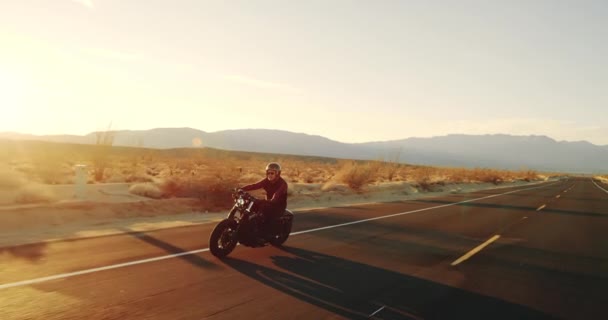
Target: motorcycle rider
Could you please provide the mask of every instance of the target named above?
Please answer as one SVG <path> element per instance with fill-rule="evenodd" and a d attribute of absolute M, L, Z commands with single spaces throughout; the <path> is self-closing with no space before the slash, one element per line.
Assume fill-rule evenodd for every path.
<path fill-rule="evenodd" d="M 250 191 L 260 189 L 264 189 L 266 193 L 266 200 L 259 200 L 256 202 L 257 208 L 254 208 L 263 215 L 264 221 L 261 227 L 262 233 L 269 237 L 271 236 L 273 229 L 276 225 L 276 221 L 283 213 L 287 206 L 287 198 L 288 184 L 281 176 L 281 167 L 277 162 L 272 162 L 267 164 L 265 169 L 267 177 L 256 183 L 244 186 L 239 190 L 246 191 Z"/>

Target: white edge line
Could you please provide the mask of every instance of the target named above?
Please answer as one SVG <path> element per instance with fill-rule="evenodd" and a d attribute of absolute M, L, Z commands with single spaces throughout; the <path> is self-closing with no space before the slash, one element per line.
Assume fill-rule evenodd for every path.
<path fill-rule="evenodd" d="M 205 249 L 201 249 L 169 255 L 146 259 L 129 262 L 84 270 L 68 273 L 61 274 L 39 278 L 11 283 L 0 285 L 0 290 L 15 287 L 34 284 L 38 283 L 81 275 L 103 271 L 124 267 L 130 266 L 163 260 L 197 253 L 209 251 L 206 247 Z"/>
<path fill-rule="evenodd" d="M 457 205 L 470 202 L 482 200 L 495 197 L 517 192 L 545 187 L 544 185 L 540 187 L 528 188 L 524 189 L 516 190 L 500 194 L 491 195 L 485 197 L 467 200 L 455 203 L 448 204 L 432 207 L 419 209 L 405 212 L 388 215 L 349 222 L 340 224 L 323 227 L 307 230 L 291 233 L 291 235 L 295 235 L 312 232 L 329 229 L 371 221 L 399 216 L 414 213 L 436 209 Z"/>
<path fill-rule="evenodd" d="M 50 281 L 81 275 L 104 271 L 162 260 L 209 251 L 209 248 L 204 248 L 191 251 L 140 260 L 117 264 L 101 267 L 60 274 L 10 283 L 0 284 L 0 290 Z M 329 226 L 301 231 L 291 233 L 291 236 L 351 225 L 376 220 L 389 218 L 413 213 L 448 207 L 465 203 L 482 200 L 518 192 L 546 187 L 559 182 L 554 182 L 545 185 L 529 188 L 515 190 L 500 194 L 496 194 L 484 197 L 448 204 L 399 213 L 356 221 Z M 546 183 L 541 181 L 539 184 Z"/>
<path fill-rule="evenodd" d="M 596 186 L 597 187 L 607 193 L 608 193 L 608 190 L 605 189 L 598 185 L 593 179 L 592 177 L 591 180 Z"/>

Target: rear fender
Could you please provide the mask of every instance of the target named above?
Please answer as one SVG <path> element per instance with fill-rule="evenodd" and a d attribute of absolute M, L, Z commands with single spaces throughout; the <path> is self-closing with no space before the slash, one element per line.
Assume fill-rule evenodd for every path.
<path fill-rule="evenodd" d="M 293 212 L 287 209 L 286 209 L 283 214 L 280 218 L 281 221 L 284 222 L 291 223 L 293 222 L 294 216 Z"/>

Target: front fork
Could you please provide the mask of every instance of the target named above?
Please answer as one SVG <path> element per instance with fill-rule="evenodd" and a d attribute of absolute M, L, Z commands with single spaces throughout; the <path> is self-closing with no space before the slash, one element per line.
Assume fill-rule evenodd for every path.
<path fill-rule="evenodd" d="M 232 223 L 236 224 L 236 229 L 232 229 L 235 231 L 231 232 L 230 239 L 231 243 L 233 241 L 238 241 L 238 230 L 240 226 L 237 223 L 235 218 L 235 214 L 239 211 L 236 205 L 236 203 L 229 212 L 228 217 L 227 215 L 227 220 L 232 221 Z"/>
<path fill-rule="evenodd" d="M 234 219 L 234 217 L 238 209 L 237 205 L 235 204 L 230 211 L 227 218 L 230 219 Z M 254 204 L 254 201 L 251 201 L 248 206 L 245 210 L 246 211 L 249 213 L 251 213 L 251 210 Z"/>
<path fill-rule="evenodd" d="M 227 217 L 229 219 L 234 220 L 234 217 L 238 209 L 237 210 L 237 205 L 235 204 L 230 211 Z"/>

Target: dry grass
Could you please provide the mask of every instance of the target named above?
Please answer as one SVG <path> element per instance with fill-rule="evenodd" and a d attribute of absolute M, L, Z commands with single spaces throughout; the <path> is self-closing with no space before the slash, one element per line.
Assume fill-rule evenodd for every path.
<path fill-rule="evenodd" d="M 106 173 L 106 168 L 108 168 L 110 163 L 109 156 L 114 140 L 115 132 L 109 130 L 109 127 L 108 130 L 101 132 L 96 132 L 96 143 L 95 148 L 93 154 L 93 170 L 94 180 L 99 182 L 103 181 Z"/>
<path fill-rule="evenodd" d="M 510 171 L 485 168 L 476 168 L 472 169 L 460 168 L 417 167 L 406 169 L 409 172 L 403 173 L 408 176 L 408 181 L 425 185 L 452 183 L 486 183 L 499 184 L 505 182 L 511 182 L 519 180 L 524 181 L 531 181 L 540 179 L 539 175 L 536 171 L 530 170 Z"/>
<path fill-rule="evenodd" d="M 323 191 L 342 190 L 346 187 L 362 193 L 368 185 L 389 182 L 406 182 L 426 190 L 432 190 L 433 186 L 449 183 L 489 183 L 496 184 L 519 180 L 530 181 L 540 179 L 539 174 L 532 170 L 507 171 L 484 168 L 448 168 L 397 164 L 398 155 L 392 161 L 360 161 L 340 160 L 316 157 L 285 156 L 216 150 L 207 148 L 162 150 L 111 146 L 111 138 L 100 137 L 100 145 L 78 145 L 35 142 L 20 142 L 0 141 L 0 148 L 4 149 L 3 158 L 7 164 L 0 171 L 0 188 L 12 188 L 32 183 L 54 184 L 59 183 L 71 183 L 74 178 L 74 164 L 86 164 L 89 169 L 88 183 L 103 182 L 116 182 L 133 183 L 132 193 L 152 198 L 192 198 L 221 203 L 230 202 L 230 189 L 264 179 L 264 167 L 268 162 L 279 161 L 283 167 L 282 177 L 292 184 L 312 184 L 321 185 Z"/>
<path fill-rule="evenodd" d="M 20 188 L 26 184 L 26 180 L 21 173 L 17 171 L 12 169 L 5 165 L 1 165 L 0 168 L 0 189 L 5 189 L 10 190 Z"/>
<path fill-rule="evenodd" d="M 36 176 L 36 181 L 45 184 L 65 184 L 72 183 L 72 171 L 65 161 L 58 156 L 52 157 L 46 157 L 37 161 L 33 163 L 32 169 L 32 174 Z"/>
<path fill-rule="evenodd" d="M 33 182 L 29 182 L 22 172 L 16 170 L 11 168 L 7 165 L 0 165 L 0 190 L 9 190 L 7 191 L 17 190 L 14 200 L 15 203 L 24 204 L 47 203 L 55 201 L 56 198 L 51 189 L 46 185 Z"/>
<path fill-rule="evenodd" d="M 386 173 L 386 179 L 389 181 L 393 181 L 393 180 L 396 176 L 397 172 L 400 170 L 401 166 L 400 164 L 396 163 L 388 163 L 385 167 L 384 169 Z"/>
<path fill-rule="evenodd" d="M 239 185 L 249 184 L 257 182 L 264 178 L 265 177 L 261 174 L 251 173 L 248 173 L 241 175 L 239 179 Z"/>

